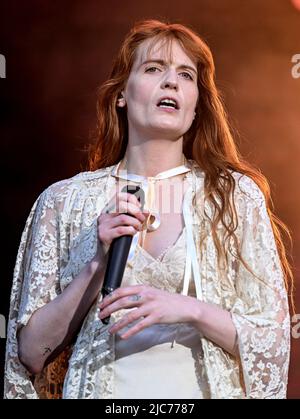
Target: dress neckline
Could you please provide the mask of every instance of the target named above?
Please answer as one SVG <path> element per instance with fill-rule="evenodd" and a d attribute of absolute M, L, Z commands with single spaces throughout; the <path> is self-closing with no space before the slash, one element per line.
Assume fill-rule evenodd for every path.
<path fill-rule="evenodd" d="M 178 244 L 183 237 L 185 232 L 186 226 L 184 226 L 176 240 L 171 244 L 164 249 L 157 257 L 155 257 L 152 255 L 143 247 L 138 243 L 137 242 L 137 246 L 140 250 L 141 251 L 153 261 L 159 263 L 157 264 L 162 264 L 169 253 L 176 248 Z"/>

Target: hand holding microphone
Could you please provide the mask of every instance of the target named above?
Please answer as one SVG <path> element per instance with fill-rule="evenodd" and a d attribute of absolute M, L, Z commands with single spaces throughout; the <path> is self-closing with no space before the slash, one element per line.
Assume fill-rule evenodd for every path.
<path fill-rule="evenodd" d="M 137 186 L 129 185 L 123 188 L 121 193 L 115 195 L 106 208 L 104 213 L 101 213 L 98 219 L 98 232 L 100 241 L 107 247 L 109 246 L 107 265 L 102 289 L 101 291 L 103 298 L 117 288 L 120 287 L 124 272 L 132 240 L 133 236 L 137 232 L 142 230 L 142 223 L 146 220 L 145 216 L 142 212 L 144 201 L 144 194 L 142 189 Z M 109 317 L 102 319 L 103 324 L 108 324 Z M 117 207 L 114 212 L 114 206 L 115 202 Z M 146 216 L 149 213 L 145 212 Z"/>

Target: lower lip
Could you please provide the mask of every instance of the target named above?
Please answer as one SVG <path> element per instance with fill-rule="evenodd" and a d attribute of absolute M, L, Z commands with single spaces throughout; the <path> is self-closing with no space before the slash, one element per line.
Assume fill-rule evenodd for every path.
<path fill-rule="evenodd" d="M 179 109 L 171 108 L 165 108 L 157 106 L 157 107 L 159 110 L 171 113 L 179 111 L 177 110 Z"/>

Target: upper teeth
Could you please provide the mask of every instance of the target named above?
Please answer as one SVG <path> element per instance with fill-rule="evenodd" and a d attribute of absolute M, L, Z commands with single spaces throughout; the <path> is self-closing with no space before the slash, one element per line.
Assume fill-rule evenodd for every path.
<path fill-rule="evenodd" d="M 174 105 L 175 109 L 177 105 L 176 103 L 177 102 L 171 99 L 164 99 L 160 101 L 159 105 L 161 105 L 163 103 Z"/>

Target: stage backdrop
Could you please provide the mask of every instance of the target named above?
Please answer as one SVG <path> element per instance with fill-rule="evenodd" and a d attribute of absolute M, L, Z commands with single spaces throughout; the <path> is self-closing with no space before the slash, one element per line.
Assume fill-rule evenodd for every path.
<path fill-rule="evenodd" d="M 299 159 L 300 141 L 300 77 L 300 5 L 298 0 L 252 0 L 248 2 L 236 0 L 180 0 L 141 2 L 137 0 L 117 1 L 70 0 L 61 2 L 30 0 L 23 2 L 11 0 L 2 3 L 0 17 L 0 111 L 2 218 L 1 311 L 1 369 L 3 365 L 5 340 L 5 320 L 7 316 L 12 273 L 20 238 L 26 218 L 35 199 L 48 185 L 85 169 L 86 159 L 82 151 L 90 130 L 95 124 L 96 87 L 107 77 L 114 56 L 125 34 L 136 20 L 144 18 L 164 18 L 189 24 L 203 36 L 213 50 L 217 71 L 217 78 L 234 125 L 238 131 L 240 147 L 245 156 L 265 174 L 270 181 L 277 215 L 291 228 L 294 242 L 293 255 L 296 285 L 299 285 L 300 223 L 299 217 L 300 201 L 299 187 L 300 171 Z M 300 340 L 297 336 L 300 321 L 294 316 L 293 348 L 290 372 L 289 397 L 300 398 Z M 296 294 L 296 312 L 300 313 L 299 290 Z"/>

